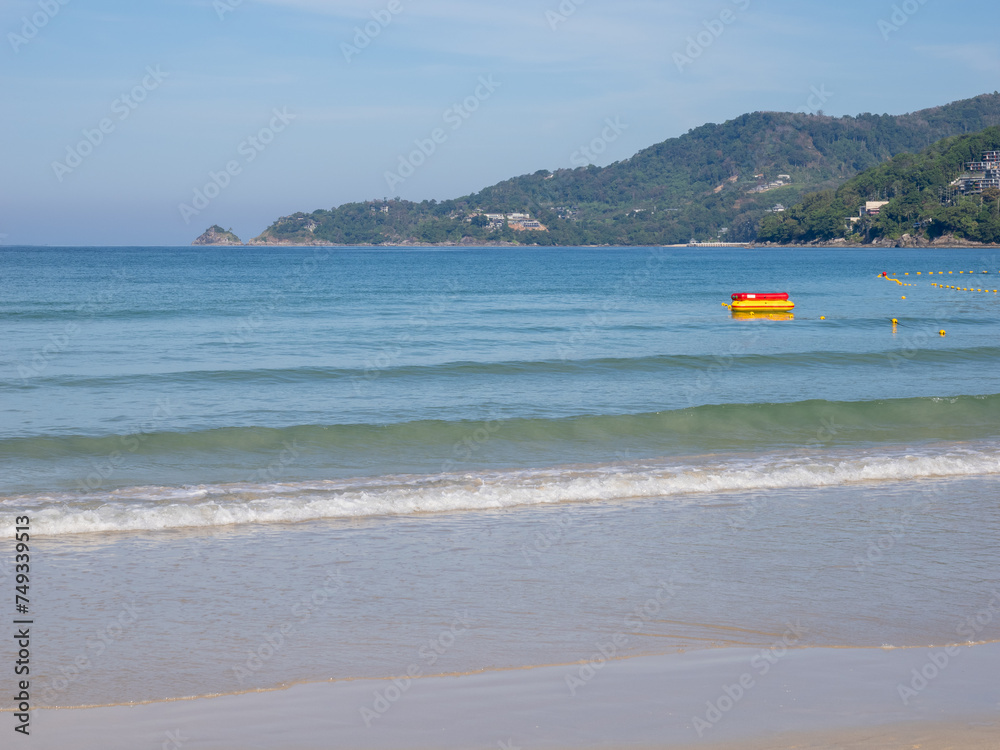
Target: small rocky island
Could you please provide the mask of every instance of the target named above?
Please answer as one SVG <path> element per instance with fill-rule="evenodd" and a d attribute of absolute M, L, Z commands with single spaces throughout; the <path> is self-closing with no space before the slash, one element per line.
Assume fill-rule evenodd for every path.
<path fill-rule="evenodd" d="M 230 230 L 225 230 L 221 227 L 217 225 L 213 225 L 191 243 L 196 246 L 205 245 L 231 245 L 240 246 L 244 245 L 243 241 Z"/>

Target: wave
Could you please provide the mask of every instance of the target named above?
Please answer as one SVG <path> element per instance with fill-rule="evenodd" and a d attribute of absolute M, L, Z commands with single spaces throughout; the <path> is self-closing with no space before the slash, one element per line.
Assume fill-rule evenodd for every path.
<path fill-rule="evenodd" d="M 968 364 L 1000 361 L 1000 347 L 982 346 L 953 349 L 906 349 L 864 352 L 817 351 L 769 354 L 695 355 L 659 355 L 631 358 L 558 359 L 486 362 L 459 361 L 426 365 L 398 365 L 379 367 L 377 352 L 370 366 L 336 367 L 262 368 L 240 370 L 199 370 L 105 376 L 44 376 L 0 382 L 0 390 L 26 390 L 54 387 L 132 387 L 137 385 L 270 384 L 306 383 L 320 381 L 368 381 L 378 379 L 407 379 L 479 376 L 535 376 L 594 373 L 681 372 L 713 372 L 732 369 L 744 373 L 768 370 L 787 371 L 791 368 L 816 367 L 894 367 L 902 357 L 909 364 Z"/>
<path fill-rule="evenodd" d="M 978 440 L 1000 436 L 1000 394 L 941 398 L 912 398 L 847 402 L 816 400 L 782 403 L 708 405 L 644 414 L 602 414 L 555 418 L 503 418 L 498 413 L 483 415 L 480 421 L 428 420 L 382 424 L 299 425 L 284 427 L 243 426 L 176 432 L 157 432 L 104 435 L 48 435 L 0 439 L 0 464 L 13 459 L 66 459 L 74 457 L 104 457 L 117 451 L 139 456 L 162 457 L 233 452 L 262 453 L 293 443 L 312 455 L 347 456 L 360 453 L 393 457 L 404 451 L 430 456 L 450 457 L 453 446 L 473 439 L 480 444 L 524 446 L 533 451 L 539 446 L 614 446 L 626 443 L 669 453 L 729 449 L 748 449 L 897 442 L 909 444 L 921 440 Z"/>
<path fill-rule="evenodd" d="M 15 515 L 29 513 L 34 535 L 52 535 L 120 531 L 140 531 L 269 523 L 282 523 L 428 513 L 493 510 L 545 504 L 661 498 L 681 502 L 703 494 L 838 486 L 852 483 L 993 475 L 1000 474 L 1000 446 L 951 449 L 946 452 L 866 454 L 857 451 L 787 458 L 776 456 L 736 457 L 713 463 L 638 462 L 579 467 L 386 477 L 340 481 L 237 483 L 176 487 L 154 486 L 124 488 L 105 492 L 32 494 L 1 498 L 0 536 L 12 534 Z"/>

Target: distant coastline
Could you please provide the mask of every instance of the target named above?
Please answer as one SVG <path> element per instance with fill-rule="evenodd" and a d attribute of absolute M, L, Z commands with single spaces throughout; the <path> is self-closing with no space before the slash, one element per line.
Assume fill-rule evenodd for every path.
<path fill-rule="evenodd" d="M 915 249 L 971 248 L 1000 249 L 1000 244 L 969 241 L 949 234 L 932 241 L 906 235 L 898 240 L 878 239 L 870 243 L 850 242 L 843 238 L 805 243 L 750 242 L 746 243 L 687 243 L 654 245 L 650 246 L 678 249 L 717 249 L 721 248 L 746 249 L 783 248 L 878 249 L 908 248 Z M 412 241 L 403 241 L 396 243 L 333 243 L 320 240 L 306 241 L 280 240 L 270 238 L 266 240 L 232 241 L 231 237 L 219 236 L 217 240 L 209 235 L 210 230 L 192 242 L 192 246 L 282 247 L 349 247 L 394 248 L 457 248 L 461 247 L 548 248 L 615 248 L 644 247 L 648 245 L 615 245 L 605 244 L 583 245 L 535 245 L 504 241 L 485 241 L 472 239 L 468 241 L 432 243 Z"/>
<path fill-rule="evenodd" d="M 905 115 L 862 115 L 836 118 L 798 113 L 752 112 L 720 124 L 706 124 L 603 167 L 591 164 L 519 175 L 456 198 L 414 201 L 397 197 L 372 198 L 279 217 L 246 244 L 284 246 L 365 246 L 442 247 L 473 246 L 606 247 L 686 246 L 692 238 L 704 243 L 732 243 L 739 247 L 770 241 L 796 247 L 814 240 L 827 240 L 831 247 L 876 246 L 876 237 L 905 242 L 906 231 L 930 239 L 954 234 L 984 243 L 1000 243 L 1000 200 L 985 188 L 999 184 L 1000 158 L 1000 93 L 992 93 Z M 963 180 L 962 164 L 973 170 Z"/>

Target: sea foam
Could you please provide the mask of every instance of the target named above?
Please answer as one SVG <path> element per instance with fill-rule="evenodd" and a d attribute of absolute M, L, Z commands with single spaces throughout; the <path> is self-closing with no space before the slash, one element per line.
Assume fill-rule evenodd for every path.
<path fill-rule="evenodd" d="M 964 477 L 1000 473 L 1000 446 L 952 449 L 945 452 L 861 454 L 857 451 L 789 458 L 779 456 L 731 457 L 722 460 L 679 463 L 675 461 L 623 463 L 543 469 L 385 477 L 351 480 L 274 483 L 237 483 L 180 487 L 145 486 L 88 494 L 70 492 L 0 497 L 0 508 L 30 514 L 34 535 L 56 535 L 116 531 L 141 531 L 196 527 L 297 522 L 415 514 L 477 511 L 559 503 L 592 502 L 624 502 L 648 497 L 687 503 L 707 494 L 837 486 L 854 483 Z M 5 511 L 0 534 L 12 534 L 13 515 Z"/>

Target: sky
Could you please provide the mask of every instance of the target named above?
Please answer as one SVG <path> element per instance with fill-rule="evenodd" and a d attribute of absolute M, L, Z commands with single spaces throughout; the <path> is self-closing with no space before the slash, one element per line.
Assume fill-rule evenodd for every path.
<path fill-rule="evenodd" d="M 703 124 L 758 110 L 900 114 L 1000 90 L 1000 47 L 995 42 L 996 0 L 841 0 L 835 3 L 794 0 L 519 0 L 228 0 L 1 0 L 0 13 L 0 245 L 186 245 L 215 223 L 248 240 L 280 216 L 388 196 L 414 200 L 454 198 L 517 175 L 593 163 L 603 166 Z"/>

